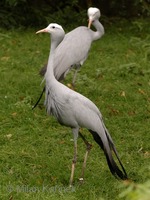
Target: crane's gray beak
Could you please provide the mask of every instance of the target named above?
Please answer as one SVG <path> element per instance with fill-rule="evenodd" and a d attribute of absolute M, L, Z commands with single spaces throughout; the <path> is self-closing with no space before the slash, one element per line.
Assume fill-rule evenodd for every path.
<path fill-rule="evenodd" d="M 93 20 L 89 19 L 88 26 L 88 28 L 90 28 L 92 23 L 92 21 Z"/>
<path fill-rule="evenodd" d="M 45 28 L 46 29 L 42 29 L 36 32 L 36 34 L 44 32 L 48 32 L 49 31 Z"/>

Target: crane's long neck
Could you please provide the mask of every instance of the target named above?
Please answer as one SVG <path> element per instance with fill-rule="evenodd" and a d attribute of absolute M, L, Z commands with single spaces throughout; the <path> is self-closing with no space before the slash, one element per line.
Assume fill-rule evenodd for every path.
<path fill-rule="evenodd" d="M 50 50 L 50 55 L 52 53 L 53 54 L 55 49 L 56 49 L 60 42 L 59 40 L 54 40 L 52 36 L 51 37 Z"/>
<path fill-rule="evenodd" d="M 98 21 L 100 20 L 96 20 L 92 23 L 93 25 L 96 29 L 96 33 L 95 31 L 93 35 L 93 40 L 98 40 L 104 33 L 104 29 L 103 25 Z"/>
<path fill-rule="evenodd" d="M 51 34 L 50 39 L 51 37 L 50 52 L 48 61 L 47 70 L 45 76 L 45 78 L 48 84 L 49 83 L 56 82 L 56 80 L 54 74 L 54 69 L 55 57 L 54 59 L 55 55 L 55 51 L 58 46 L 63 40 L 65 36 L 65 32 L 63 30 L 59 30 L 59 32 L 53 32 L 52 30 Z"/>
<path fill-rule="evenodd" d="M 47 70 L 45 76 L 46 83 L 48 80 L 49 83 L 53 81 L 54 80 L 55 80 L 53 68 L 54 64 L 54 51 L 51 47 L 51 50 L 49 56 L 47 67 Z"/>
<path fill-rule="evenodd" d="M 54 54 L 55 50 L 61 41 L 62 40 L 54 40 L 52 36 L 51 37 L 50 51 L 48 60 L 47 69 L 45 76 L 46 82 L 47 80 L 51 82 L 52 81 L 55 79 L 54 74 L 53 68 L 54 64 Z"/>

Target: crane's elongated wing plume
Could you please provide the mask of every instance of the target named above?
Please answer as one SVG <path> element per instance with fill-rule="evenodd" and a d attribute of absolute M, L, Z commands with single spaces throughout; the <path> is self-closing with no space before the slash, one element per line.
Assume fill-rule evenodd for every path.
<path fill-rule="evenodd" d="M 99 134 L 91 130 L 89 130 L 92 134 L 94 139 L 102 149 L 103 150 L 106 157 L 107 163 L 111 172 L 115 177 L 123 179 L 123 180 L 128 179 L 127 174 L 120 159 L 119 158 L 118 154 L 115 147 L 111 137 L 106 128 L 105 131 L 105 132 L 108 142 L 109 145 L 105 146 L 105 144 L 100 137 Z M 119 169 L 119 168 L 117 164 L 113 158 L 112 154 L 112 150 L 113 151 L 117 158 L 122 169 L 123 170 Z"/>
<path fill-rule="evenodd" d="M 35 104 L 32 108 L 32 110 L 37 106 L 40 101 L 42 97 L 44 92 L 45 92 L 45 85 L 44 87 L 40 95 L 40 96 Z"/>

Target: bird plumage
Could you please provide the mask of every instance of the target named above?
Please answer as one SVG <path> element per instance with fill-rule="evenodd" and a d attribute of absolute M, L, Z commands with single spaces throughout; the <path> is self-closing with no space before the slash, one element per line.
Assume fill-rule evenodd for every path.
<path fill-rule="evenodd" d="M 86 27 L 79 27 L 75 29 L 67 34 L 66 35 L 64 39 L 60 44 L 56 50 L 55 53 L 55 57 L 56 61 L 54 67 L 54 74 L 57 80 L 61 81 L 62 80 L 63 80 L 66 75 L 70 70 L 72 66 L 77 65 L 82 65 L 87 58 L 91 45 L 92 41 L 91 40 L 91 35 L 88 33 L 91 33 L 91 30 Z"/>
<path fill-rule="evenodd" d="M 95 104 L 90 100 L 84 96 L 70 89 L 61 83 L 57 81 L 54 74 L 54 70 L 55 62 L 57 62 L 55 58 L 55 54 L 57 49 L 49 51 L 50 53 L 47 70 L 45 75 L 46 87 L 46 91 L 45 104 L 48 114 L 55 116 L 59 123 L 66 126 L 71 127 L 74 135 L 74 139 L 77 140 L 79 129 L 81 127 L 87 128 L 92 134 L 94 139 L 99 145 L 103 150 L 106 157 L 109 168 L 112 174 L 119 177 L 123 179 L 127 178 L 127 175 L 123 166 L 120 160 L 114 144 L 112 139 L 109 133 L 104 124 L 101 113 Z M 54 31 L 50 29 L 49 32 L 52 36 L 56 31 L 60 33 L 56 35 L 64 34 L 62 30 L 57 28 Z M 112 151 L 114 152 L 121 166 L 122 170 L 118 167 L 113 157 Z M 51 40 L 51 49 L 53 49 L 53 40 Z"/>
<path fill-rule="evenodd" d="M 93 136 L 94 139 L 97 143 L 102 149 L 103 150 L 106 157 L 109 168 L 112 174 L 119 177 L 123 179 L 127 178 L 127 175 L 123 166 L 120 160 L 114 144 L 110 135 L 104 124 L 101 113 L 94 103 L 87 98 L 80 94 L 76 92 L 71 90 L 65 86 L 58 82 L 57 81 L 58 85 L 54 87 L 53 88 L 52 90 L 50 87 L 47 91 L 46 98 L 46 106 L 48 114 L 55 116 L 59 123 L 66 126 L 79 130 L 80 126 L 88 129 Z M 120 164 L 123 171 L 123 172 L 120 170 L 112 156 L 112 151 L 114 152 Z M 56 94 L 53 90 L 57 90 Z"/>
<path fill-rule="evenodd" d="M 103 25 L 99 22 L 100 14 L 100 10 L 97 8 L 92 7 L 88 9 L 88 16 L 90 21 L 90 25 L 92 23 L 96 29 L 96 31 L 94 31 L 87 27 L 83 26 L 78 27 L 66 34 L 63 40 L 57 48 L 55 55 L 56 62 L 54 64 L 54 72 L 56 79 L 60 81 L 64 79 L 66 75 L 74 65 L 81 66 L 87 58 L 88 57 L 88 53 L 91 47 L 92 42 L 99 39 L 103 36 L 104 32 L 104 28 Z M 46 71 L 47 66 L 46 64 L 42 70 L 41 68 L 41 74 L 43 75 Z"/>
<path fill-rule="evenodd" d="M 57 80 L 62 81 L 70 70 L 74 67 L 76 68 L 72 83 L 74 87 L 77 72 L 84 62 L 87 59 L 90 48 L 93 41 L 97 40 L 102 37 L 104 33 L 104 29 L 103 25 L 99 22 L 99 19 L 101 14 L 99 9 L 97 8 L 90 7 L 88 10 L 89 23 L 88 27 L 82 26 L 79 27 L 67 33 L 62 41 L 59 39 L 57 43 L 53 46 L 54 50 L 57 47 L 55 54 L 55 58 L 56 62 L 54 64 L 54 73 Z M 46 64 L 41 68 L 40 73 L 43 77 L 46 72 L 47 68 L 47 64 Z M 43 89 L 42 93 L 41 93 L 40 97 L 32 109 L 36 107 L 40 100 L 45 90 Z M 91 31 L 90 27 L 92 23 L 96 29 L 96 31 Z M 42 33 L 44 31 L 45 33 L 45 29 L 42 29 Z"/>
<path fill-rule="evenodd" d="M 56 79 L 60 81 L 64 80 L 64 79 L 69 71 L 74 67 L 76 68 L 72 83 L 74 87 L 77 72 L 87 58 L 88 56 L 89 51 L 91 47 L 92 42 L 99 39 L 103 36 L 104 32 L 104 28 L 102 24 L 99 21 L 100 16 L 101 14 L 99 9 L 97 8 L 90 7 L 87 12 L 89 19 L 89 23 L 88 27 L 82 26 L 76 28 L 65 35 L 63 40 L 59 39 L 57 43 L 52 48 L 56 49 L 55 54 L 55 62 L 53 67 L 54 69 L 54 74 Z M 47 64 L 46 64 L 41 68 L 40 73 L 43 77 L 46 72 L 47 68 Z M 40 97 L 36 103 L 33 107 L 33 109 L 36 107 L 41 98 L 44 91 L 44 88 Z M 90 27 L 92 23 L 95 28 L 96 28 L 96 31 L 91 30 Z M 45 32 L 45 29 L 43 29 L 38 32 Z"/>

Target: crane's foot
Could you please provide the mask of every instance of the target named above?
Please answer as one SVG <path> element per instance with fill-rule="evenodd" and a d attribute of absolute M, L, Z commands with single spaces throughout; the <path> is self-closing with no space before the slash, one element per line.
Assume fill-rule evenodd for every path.
<path fill-rule="evenodd" d="M 80 183 L 83 183 L 84 177 L 84 172 L 86 167 L 86 163 L 87 161 L 88 155 L 92 147 L 92 146 L 81 133 L 80 131 L 79 134 L 80 136 L 84 142 L 86 146 L 86 152 L 84 158 L 84 160 L 82 168 L 81 178 L 79 178 Z"/>
<path fill-rule="evenodd" d="M 72 188 L 74 186 L 71 184 L 70 183 L 69 188 Z"/>

